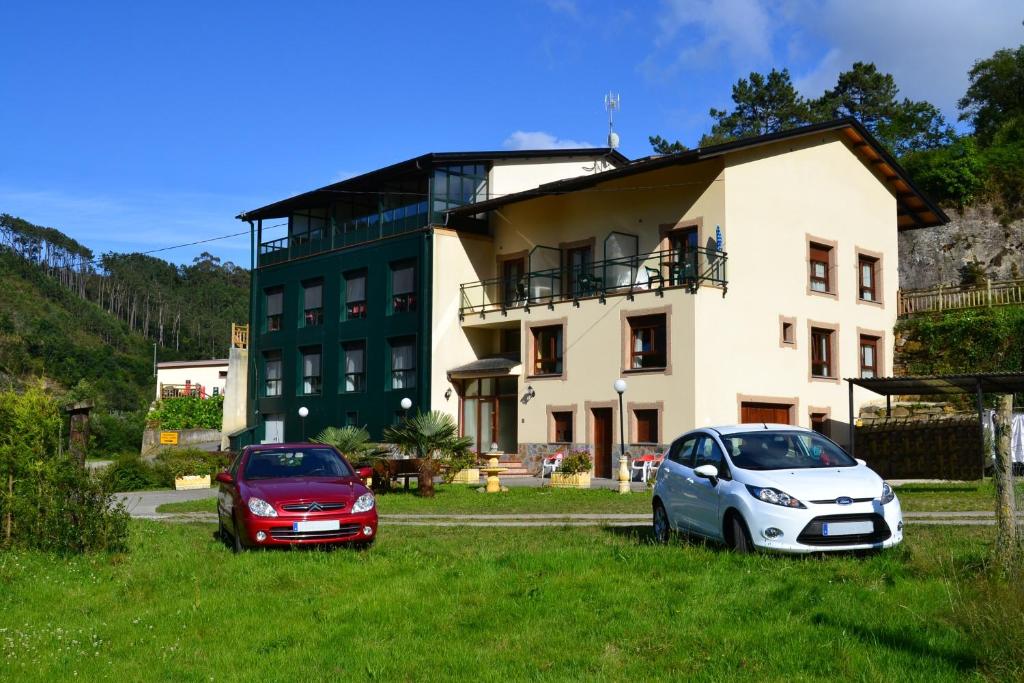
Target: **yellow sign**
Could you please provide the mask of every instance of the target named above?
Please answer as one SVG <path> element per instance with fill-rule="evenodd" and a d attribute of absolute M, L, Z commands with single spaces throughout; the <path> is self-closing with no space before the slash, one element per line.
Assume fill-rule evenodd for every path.
<path fill-rule="evenodd" d="M 179 441 L 179 436 L 178 432 L 170 431 L 160 432 L 160 444 L 165 445 L 177 445 Z"/>

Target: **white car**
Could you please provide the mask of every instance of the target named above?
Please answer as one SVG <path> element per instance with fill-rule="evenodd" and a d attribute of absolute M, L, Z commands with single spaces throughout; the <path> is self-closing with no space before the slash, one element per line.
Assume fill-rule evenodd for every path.
<path fill-rule="evenodd" d="M 804 428 L 771 424 L 746 424 L 693 430 L 673 441 L 658 471 L 653 493 L 653 531 L 658 542 L 666 542 L 674 530 L 723 543 L 740 552 L 759 550 L 794 553 L 880 549 L 898 545 L 904 536 L 901 506 L 891 487 L 860 460 L 856 460 L 828 438 Z"/>

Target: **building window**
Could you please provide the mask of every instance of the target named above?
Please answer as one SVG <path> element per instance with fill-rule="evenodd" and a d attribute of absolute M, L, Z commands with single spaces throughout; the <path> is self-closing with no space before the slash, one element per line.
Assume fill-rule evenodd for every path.
<path fill-rule="evenodd" d="M 532 375 L 560 375 L 563 371 L 563 329 L 561 325 L 539 327 L 532 328 L 534 353 Z"/>
<path fill-rule="evenodd" d="M 554 442 L 559 443 L 565 443 L 569 444 L 573 443 L 573 413 L 570 411 L 552 411 Z"/>
<path fill-rule="evenodd" d="M 302 395 L 320 395 L 322 384 L 321 359 L 321 352 L 318 346 L 317 348 L 301 349 L 302 391 Z"/>
<path fill-rule="evenodd" d="M 392 265 L 391 274 L 392 313 L 414 312 L 417 306 L 415 290 L 415 265 L 410 262 Z"/>
<path fill-rule="evenodd" d="M 321 239 L 326 222 L 327 209 L 307 209 L 298 211 L 292 214 L 290 222 L 290 234 L 294 242 L 300 244 L 312 239 Z"/>
<path fill-rule="evenodd" d="M 359 319 L 366 318 L 367 313 L 366 292 L 366 284 L 367 274 L 365 270 L 349 272 L 345 274 L 345 319 Z"/>
<path fill-rule="evenodd" d="M 815 292 L 832 293 L 831 268 L 832 248 L 828 246 L 811 242 L 809 259 L 810 263 L 810 289 Z"/>
<path fill-rule="evenodd" d="M 877 273 L 878 259 L 862 255 L 858 255 L 859 291 L 859 296 L 861 300 L 874 302 L 878 300 L 877 283 Z"/>
<path fill-rule="evenodd" d="M 828 413 L 823 412 L 813 412 L 810 414 L 811 430 L 830 438 L 830 430 Z"/>
<path fill-rule="evenodd" d="M 651 315 L 631 318 L 627 319 L 630 327 L 630 369 L 664 369 L 667 365 L 666 342 L 666 314 Z"/>
<path fill-rule="evenodd" d="M 636 426 L 636 443 L 643 444 L 659 444 L 659 411 L 656 409 L 635 409 L 634 414 Z"/>
<path fill-rule="evenodd" d="M 780 344 L 783 348 L 796 346 L 796 331 L 795 318 L 789 318 L 780 316 Z"/>
<path fill-rule="evenodd" d="M 358 426 L 358 413 L 355 411 L 349 411 L 345 413 L 345 426 L 354 427 Z"/>
<path fill-rule="evenodd" d="M 305 327 L 315 327 L 322 326 L 323 322 L 323 285 L 322 280 L 316 280 L 303 283 L 303 323 Z"/>
<path fill-rule="evenodd" d="M 435 170 L 433 178 L 433 210 L 435 214 L 464 205 L 488 199 L 487 180 L 488 168 L 484 165 L 463 165 L 440 168 Z"/>
<path fill-rule="evenodd" d="M 366 386 L 365 365 L 365 357 L 366 345 L 365 341 L 354 341 L 343 344 L 344 380 L 343 391 L 347 393 L 364 391 Z"/>
<path fill-rule="evenodd" d="M 266 290 L 265 295 L 265 307 L 266 313 L 265 328 L 267 332 L 279 331 L 282 325 L 283 309 L 283 299 L 284 295 L 282 287 Z"/>
<path fill-rule="evenodd" d="M 282 373 L 282 356 L 280 351 L 267 351 L 264 355 L 264 395 L 268 397 L 280 396 L 282 393 L 282 386 L 283 382 Z"/>
<path fill-rule="evenodd" d="M 878 376 L 878 354 L 879 338 L 865 335 L 861 335 L 859 347 L 860 349 L 860 374 L 861 378 L 872 378 Z"/>
<path fill-rule="evenodd" d="M 410 389 L 416 387 L 416 371 L 415 342 L 410 338 L 391 340 L 391 389 Z"/>
<path fill-rule="evenodd" d="M 834 331 L 821 328 L 811 328 L 811 377 L 828 378 L 834 378 Z"/>

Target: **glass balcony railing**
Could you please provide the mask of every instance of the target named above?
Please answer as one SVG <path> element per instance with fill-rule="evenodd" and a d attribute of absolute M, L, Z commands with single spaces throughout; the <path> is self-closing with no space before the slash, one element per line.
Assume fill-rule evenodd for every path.
<path fill-rule="evenodd" d="M 426 226 L 429 221 L 428 201 L 424 200 L 413 204 L 384 210 L 378 213 L 341 222 L 331 221 L 330 225 L 262 243 L 259 250 L 259 266 L 265 266 L 387 237 L 415 230 Z"/>
<path fill-rule="evenodd" d="M 693 293 L 704 284 L 720 287 L 724 291 L 727 286 L 726 271 L 727 253 L 712 249 L 696 248 L 683 252 L 668 250 L 603 260 L 582 266 L 557 268 L 529 272 L 515 278 L 496 278 L 460 285 L 460 316 L 541 305 L 551 305 L 559 301 L 576 301 L 586 298 L 600 298 L 613 295 L 631 295 L 646 291 L 660 291 L 667 288 L 684 288 Z"/>

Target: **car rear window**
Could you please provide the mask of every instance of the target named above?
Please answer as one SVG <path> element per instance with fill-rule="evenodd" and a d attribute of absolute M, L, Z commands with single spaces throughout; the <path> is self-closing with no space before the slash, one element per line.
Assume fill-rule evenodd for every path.
<path fill-rule="evenodd" d="M 816 433 L 767 430 L 723 435 L 722 440 L 734 465 L 742 469 L 757 470 L 800 469 L 856 466 L 856 461 L 832 441 Z"/>
<path fill-rule="evenodd" d="M 334 451 L 328 448 L 310 448 L 306 449 L 289 449 L 261 450 L 251 452 L 245 466 L 244 478 L 248 480 L 299 477 L 334 477 L 351 476 L 353 472 L 346 462 Z"/>

